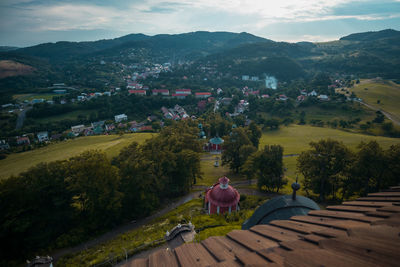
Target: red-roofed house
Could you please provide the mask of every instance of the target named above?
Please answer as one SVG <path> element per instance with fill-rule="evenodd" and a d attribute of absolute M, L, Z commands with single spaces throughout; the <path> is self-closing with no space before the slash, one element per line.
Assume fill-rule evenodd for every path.
<path fill-rule="evenodd" d="M 17 144 L 20 145 L 24 144 L 25 145 L 29 145 L 30 143 L 30 139 L 26 136 L 21 136 L 23 137 L 18 137 L 17 140 Z"/>
<path fill-rule="evenodd" d="M 145 96 L 146 94 L 146 90 L 130 90 L 128 91 L 130 95 L 131 94 L 132 94 Z"/>
<path fill-rule="evenodd" d="M 209 92 L 196 92 L 195 95 L 196 98 L 206 98 L 211 97 L 211 93 Z"/>
<path fill-rule="evenodd" d="M 152 92 L 153 95 L 161 95 L 168 96 L 169 94 L 169 90 L 167 89 L 153 89 Z"/>

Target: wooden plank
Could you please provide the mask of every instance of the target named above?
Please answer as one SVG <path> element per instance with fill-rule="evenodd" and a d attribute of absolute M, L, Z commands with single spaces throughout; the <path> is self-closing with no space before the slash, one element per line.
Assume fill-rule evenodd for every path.
<path fill-rule="evenodd" d="M 370 216 L 366 216 L 363 214 L 351 212 L 327 211 L 329 210 L 313 210 L 308 213 L 309 216 L 318 216 L 327 217 L 335 219 L 348 219 L 357 221 L 366 222 L 370 223 L 374 221 L 379 220 L 379 218 L 372 217 Z"/>
<path fill-rule="evenodd" d="M 379 201 L 384 202 L 400 202 L 400 197 L 363 197 L 356 199 L 359 201 L 371 201 L 375 202 Z"/>
<path fill-rule="evenodd" d="M 357 206 L 374 207 L 379 207 L 392 206 L 392 203 L 384 202 L 365 201 L 346 201 L 348 202 L 343 202 L 342 205 L 351 206 Z"/>
<path fill-rule="evenodd" d="M 310 234 L 314 232 L 312 231 L 318 231 L 323 230 L 327 228 L 327 226 L 323 226 L 312 224 L 301 222 L 286 220 L 275 220 L 270 222 L 270 224 L 283 228 L 298 232 L 298 233 L 303 234 Z"/>
<path fill-rule="evenodd" d="M 370 216 L 384 218 L 388 218 L 394 214 L 391 212 L 375 211 L 371 211 L 369 212 L 368 212 L 364 215 Z"/>
<path fill-rule="evenodd" d="M 234 240 L 244 246 L 250 250 L 255 251 L 260 250 L 265 248 L 269 248 L 278 246 L 278 243 L 275 242 L 262 236 L 248 230 L 234 230 L 229 233 L 226 235 L 230 238 Z"/>
<path fill-rule="evenodd" d="M 400 192 L 379 192 L 375 193 L 370 193 L 369 192 L 368 197 L 400 197 Z"/>
<path fill-rule="evenodd" d="M 353 227 L 358 227 L 362 226 L 369 225 L 368 223 L 350 220 L 337 220 L 329 218 L 324 217 L 312 216 L 292 216 L 291 220 L 313 224 L 317 224 L 318 225 L 331 227 L 333 228 L 346 230 Z"/>
<path fill-rule="evenodd" d="M 329 228 L 326 229 L 318 231 L 314 231 L 313 234 L 319 235 L 325 237 L 331 238 L 342 237 L 347 237 L 348 235 L 346 231 L 337 229 Z"/>
<path fill-rule="evenodd" d="M 320 240 L 323 240 L 327 238 L 322 236 L 311 234 L 304 236 L 304 240 L 311 242 L 315 244 L 318 244 Z"/>
<path fill-rule="evenodd" d="M 264 249 L 256 252 L 273 263 L 275 263 L 280 266 L 283 266 L 284 260 L 284 259 L 281 255 L 282 251 L 281 251 L 276 252 L 274 248 L 272 252 L 270 249 Z"/>
<path fill-rule="evenodd" d="M 288 250 L 305 249 L 316 249 L 319 247 L 314 243 L 303 240 L 298 240 L 296 241 L 282 242 L 281 241 L 280 246 Z"/>
<path fill-rule="evenodd" d="M 390 189 L 393 190 L 399 190 L 400 192 L 400 186 L 391 186 Z"/>
<path fill-rule="evenodd" d="M 339 205 L 335 205 L 333 206 L 329 206 L 325 209 L 329 210 L 342 211 L 354 212 L 363 213 L 372 211 L 376 211 L 376 208 L 372 207 L 368 207 L 352 206 Z"/>
<path fill-rule="evenodd" d="M 316 249 L 314 250 L 298 250 L 287 252 L 283 255 L 285 259 L 284 266 L 303 267 L 322 267 L 320 266 L 329 267 L 338 267 L 336 266 L 345 267 L 360 267 L 377 266 L 350 256 L 345 257 L 331 252 L 327 250 L 321 249 Z"/>
<path fill-rule="evenodd" d="M 347 245 L 356 247 L 367 250 L 368 251 L 374 251 L 379 254 L 398 258 L 400 254 L 400 246 L 394 246 L 391 244 L 379 242 L 377 242 L 374 240 L 363 239 L 354 237 L 349 237 L 345 238 L 340 238 L 334 239 L 347 244 Z"/>
<path fill-rule="evenodd" d="M 209 266 L 212 267 L 239 267 L 243 265 L 239 264 L 236 260 L 227 260 L 229 261 L 224 261 L 215 263 Z"/>
<path fill-rule="evenodd" d="M 377 211 L 389 212 L 396 213 L 400 213 L 400 206 L 387 206 L 378 208 L 377 207 Z"/>
<path fill-rule="evenodd" d="M 178 259 L 179 264 L 182 266 L 207 266 L 212 264 L 216 262 L 216 261 L 201 244 L 197 243 L 187 243 L 175 248 L 175 252 Z"/>
<path fill-rule="evenodd" d="M 174 266 L 178 266 L 178 263 L 175 254 L 171 250 L 167 249 L 160 249 L 160 250 L 153 253 L 149 255 L 148 260 L 149 258 L 149 266 L 152 267 L 161 267 Z"/>
<path fill-rule="evenodd" d="M 353 237 L 363 239 L 367 239 L 372 240 L 378 242 L 394 243 L 393 244 L 394 246 L 397 242 L 397 245 L 400 244 L 400 227 L 392 227 L 384 225 L 377 225 L 379 226 L 363 227 L 353 228 L 348 230 L 348 233 L 349 237 Z"/>
<path fill-rule="evenodd" d="M 271 263 L 264 258 L 258 255 L 257 253 L 253 252 L 249 252 L 247 253 L 240 253 L 236 254 L 236 256 L 239 262 L 246 266 L 268 266 L 269 263 Z"/>
<path fill-rule="evenodd" d="M 400 214 L 395 214 L 389 218 L 380 220 L 373 223 L 371 224 L 376 225 L 386 225 L 396 227 L 400 227 Z"/>
<path fill-rule="evenodd" d="M 319 244 L 320 248 L 326 249 L 333 252 L 333 253 L 342 255 L 346 257 L 347 256 L 355 257 L 368 262 L 377 266 L 396 266 L 398 263 L 398 259 L 388 256 L 384 256 L 380 254 L 375 251 L 368 250 L 358 247 L 347 244 L 349 243 L 344 242 L 334 239 L 328 239 L 324 240 L 321 240 Z"/>
<path fill-rule="evenodd" d="M 131 267 L 147 267 L 148 265 L 148 259 L 146 258 L 137 258 L 139 259 L 135 259 L 131 261 L 126 265 L 124 266 Z"/>
<path fill-rule="evenodd" d="M 235 260 L 235 254 L 234 254 L 232 246 L 230 246 L 223 242 L 221 242 L 219 237 L 210 237 L 205 240 L 201 242 L 204 247 L 219 261 L 231 260 Z"/>
<path fill-rule="evenodd" d="M 218 238 L 218 242 L 222 243 L 224 246 L 228 248 L 228 251 L 237 254 L 235 253 L 247 252 L 248 250 L 247 248 L 243 246 L 231 239 L 225 236 L 221 236 Z"/>
<path fill-rule="evenodd" d="M 249 230 L 252 231 L 263 236 L 278 242 L 298 240 L 299 239 L 299 235 L 295 232 L 277 227 L 269 225 L 256 225 Z"/>

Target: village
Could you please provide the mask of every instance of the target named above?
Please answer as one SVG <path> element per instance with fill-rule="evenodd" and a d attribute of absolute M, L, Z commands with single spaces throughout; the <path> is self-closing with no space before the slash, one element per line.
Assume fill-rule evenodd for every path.
<path fill-rule="evenodd" d="M 125 86 L 121 87 L 111 87 L 106 91 L 98 91 L 77 89 L 73 86 L 69 86 L 64 83 L 58 83 L 48 88 L 53 95 L 52 99 L 35 98 L 15 103 L 10 103 L 1 105 L 3 113 L 16 114 L 20 117 L 25 116 L 25 112 L 37 104 L 46 103 L 50 105 L 65 105 L 69 103 L 85 103 L 100 97 L 113 97 L 117 95 L 144 97 L 153 97 L 172 98 L 182 100 L 189 98 L 198 100 L 195 109 L 200 113 L 205 111 L 209 104 L 215 113 L 222 106 L 231 105 L 233 98 L 239 96 L 243 97 L 235 105 L 232 111 L 224 113 L 228 117 L 235 117 L 245 113 L 250 109 L 249 97 L 267 99 L 278 102 L 285 102 L 290 101 L 297 105 L 309 98 L 315 99 L 321 102 L 331 101 L 330 97 L 326 94 L 319 93 L 318 90 L 311 90 L 299 89 L 297 97 L 291 98 L 277 90 L 280 84 L 275 77 L 266 75 L 263 79 L 253 75 L 242 75 L 241 80 L 258 84 L 261 82 L 265 84 L 264 89 L 254 89 L 250 86 L 244 86 L 234 94 L 230 95 L 221 88 L 210 88 L 206 90 L 194 90 L 186 88 L 180 89 L 168 89 L 161 85 L 162 89 L 150 89 L 150 86 L 145 84 L 147 78 L 158 78 L 159 73 L 171 71 L 171 63 L 154 64 L 152 68 L 146 68 L 136 65 L 123 66 L 126 71 L 135 70 L 132 74 L 124 76 Z M 114 114 L 114 120 L 108 118 L 98 121 L 93 121 L 88 125 L 81 124 L 72 126 L 61 132 L 49 132 L 46 128 L 34 133 L 24 133 L 17 136 L 0 139 L 0 150 L 7 151 L 14 147 L 17 152 L 29 145 L 31 150 L 34 144 L 42 145 L 46 143 L 84 136 L 136 132 L 153 132 L 159 130 L 153 128 L 154 122 L 159 121 L 157 126 L 163 127 L 166 120 L 177 120 L 196 119 L 196 115 L 187 113 L 179 104 L 172 107 L 161 107 L 161 117 L 149 114 L 145 120 L 138 122 L 134 120 L 129 120 L 127 114 Z M 334 90 L 335 94 L 343 95 L 345 85 L 343 80 L 337 78 L 328 88 Z M 347 96 L 347 101 L 363 101 L 359 98 Z M 250 120 L 246 120 L 246 125 L 250 124 Z M 104 60 L 99 64 L 105 64 Z M 141 72 L 137 72 L 140 68 Z"/>

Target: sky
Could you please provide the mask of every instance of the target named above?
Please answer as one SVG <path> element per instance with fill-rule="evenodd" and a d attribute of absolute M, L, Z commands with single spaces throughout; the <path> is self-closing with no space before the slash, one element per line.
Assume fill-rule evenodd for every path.
<path fill-rule="evenodd" d="M 334 40 L 351 33 L 389 29 L 400 30 L 400 0 L 178 0 L 39 0 L 0 0 L 0 45 L 24 47 L 46 42 L 67 41 L 88 41 L 114 38 L 133 33 L 143 33 L 149 35 L 162 34 L 173 34 L 197 31 L 217 31 L 246 32 L 276 41 L 286 41 L 290 42 L 305 41 L 320 42 Z"/>

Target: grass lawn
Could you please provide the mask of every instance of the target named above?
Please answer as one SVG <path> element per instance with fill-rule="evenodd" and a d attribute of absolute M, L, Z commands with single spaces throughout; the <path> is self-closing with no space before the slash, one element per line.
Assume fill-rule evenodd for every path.
<path fill-rule="evenodd" d="M 276 131 L 272 131 L 264 132 L 260 141 L 260 149 L 265 145 L 278 144 L 284 146 L 284 155 L 293 154 L 299 154 L 303 151 L 310 149 L 309 144 L 312 141 L 319 141 L 320 139 L 329 138 L 341 141 L 351 149 L 356 150 L 357 145 L 362 141 L 367 142 L 375 139 L 385 150 L 391 145 L 400 143 L 400 138 L 392 138 L 377 136 L 372 136 L 349 132 L 330 128 L 314 127 L 306 125 L 292 125 L 288 127 L 283 127 Z M 295 181 L 297 172 L 296 166 L 297 160 L 297 156 L 293 156 L 291 157 L 284 157 L 283 159 L 286 170 L 285 175 L 289 182 L 281 192 L 287 194 L 292 193 L 291 184 Z M 299 173 L 299 180 L 300 182 L 303 178 Z M 304 191 L 300 190 L 300 194 L 304 195 Z"/>
<path fill-rule="evenodd" d="M 207 153 L 201 154 L 201 160 L 200 164 L 201 166 L 201 170 L 203 173 L 203 178 L 197 181 L 196 185 L 203 185 L 210 186 L 218 182 L 218 179 L 224 176 L 228 176 L 232 183 L 232 181 L 242 180 L 246 178 L 239 174 L 235 174 L 230 171 L 228 166 L 221 166 L 221 155 L 214 155 Z M 219 159 L 219 166 L 217 167 L 214 166 L 217 156 Z"/>
<path fill-rule="evenodd" d="M 141 143 L 147 139 L 152 137 L 153 133 L 136 133 L 132 134 L 126 134 L 121 136 L 115 135 L 108 135 L 81 137 L 48 145 L 44 147 L 30 151 L 19 153 L 10 154 L 6 159 L 0 161 L 0 179 L 8 178 L 11 175 L 16 175 L 21 172 L 25 171 L 31 167 L 41 162 L 47 162 L 66 159 L 79 154 L 86 150 L 95 149 L 99 149 L 105 151 L 109 157 L 116 156 L 122 148 L 134 141 Z"/>
<path fill-rule="evenodd" d="M 164 236 L 167 230 L 170 230 L 179 223 L 188 223 L 190 220 L 194 225 L 196 229 L 204 229 L 197 234 L 194 240 L 198 242 L 212 236 L 220 236 L 225 235 L 231 231 L 236 229 L 240 229 L 243 222 L 253 214 L 254 210 L 266 200 L 266 197 L 254 196 L 246 196 L 245 200 L 241 202 L 241 208 L 240 212 L 235 212 L 230 215 L 208 215 L 203 211 L 203 199 L 194 199 L 178 207 L 148 224 L 123 234 L 110 241 L 103 243 L 69 256 L 65 256 L 57 262 L 57 266 L 91 266 L 106 261 L 111 255 L 114 260 L 120 261 L 125 259 L 125 249 L 130 256 L 142 250 L 146 250 L 154 246 L 160 245 Z M 161 241 L 154 244 L 152 243 L 157 240 Z"/>
<path fill-rule="evenodd" d="M 57 94 L 51 93 L 53 94 L 21 94 L 13 95 L 13 99 L 15 99 L 21 101 L 27 100 L 30 101 L 34 99 L 38 99 L 53 100 L 51 99 L 55 96 L 62 96 L 65 94 Z"/>
<path fill-rule="evenodd" d="M 309 150 L 309 143 L 312 141 L 318 141 L 321 139 L 331 138 L 342 142 L 352 149 L 356 149 L 357 145 L 362 141 L 367 142 L 373 140 L 375 140 L 385 149 L 391 145 L 400 143 L 400 138 L 393 138 L 377 136 L 372 136 L 349 132 L 341 130 L 329 128 L 316 127 L 305 125 L 291 125 L 287 127 L 283 127 L 278 130 L 264 132 L 260 141 L 260 149 L 265 145 L 278 144 L 284 146 L 284 154 L 298 154 L 305 150 Z"/>
<path fill-rule="evenodd" d="M 362 98 L 364 102 L 374 107 L 378 108 L 387 112 L 391 114 L 398 120 L 400 120 L 400 108 L 399 104 L 400 96 L 400 85 L 395 83 L 391 81 L 383 80 L 385 81 L 369 80 L 362 80 L 361 82 L 349 90 L 355 93 L 358 97 Z M 379 105 L 376 101 L 380 100 Z"/>

